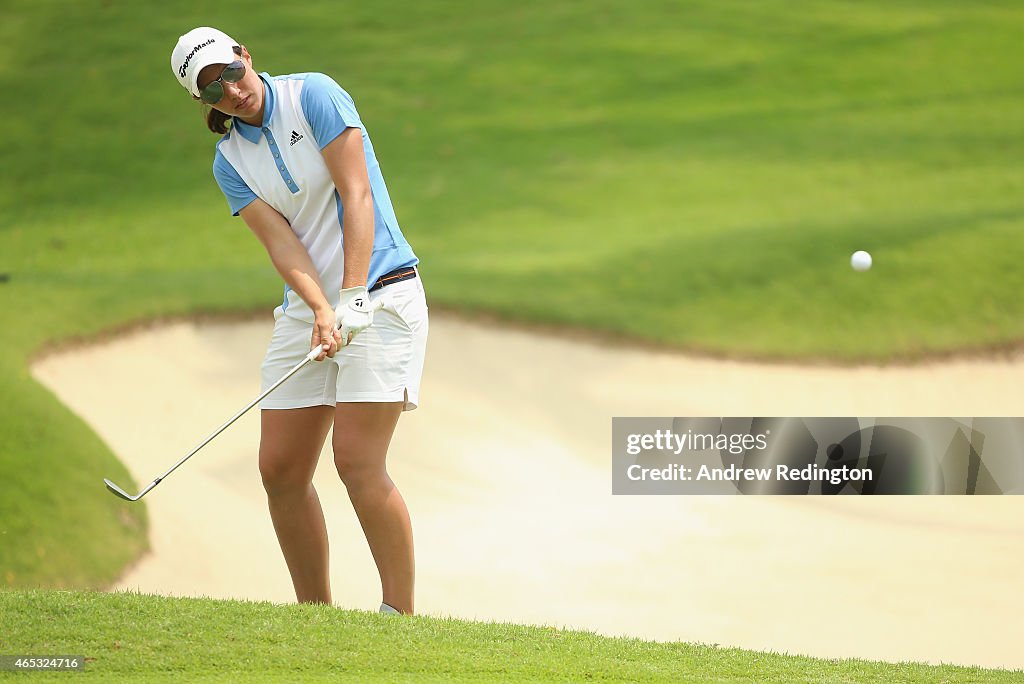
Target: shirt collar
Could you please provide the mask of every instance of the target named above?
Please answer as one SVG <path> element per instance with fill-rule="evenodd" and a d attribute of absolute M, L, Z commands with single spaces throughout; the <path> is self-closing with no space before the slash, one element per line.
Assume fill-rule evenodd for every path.
<path fill-rule="evenodd" d="M 250 142 L 255 143 L 259 141 L 262 127 L 268 126 L 274 111 L 275 99 L 274 89 L 268 72 L 260 72 L 259 76 L 264 85 L 264 115 L 261 127 L 252 126 L 242 121 L 236 117 L 232 117 L 232 126 L 241 136 Z"/>

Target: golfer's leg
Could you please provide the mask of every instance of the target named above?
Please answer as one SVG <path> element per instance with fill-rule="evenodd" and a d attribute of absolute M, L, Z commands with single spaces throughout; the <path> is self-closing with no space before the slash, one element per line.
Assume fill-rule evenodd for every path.
<path fill-rule="evenodd" d="M 331 603 L 329 576 L 328 542 L 323 512 L 311 480 L 333 417 L 333 409 L 329 405 L 305 408 L 261 411 L 261 437 L 259 465 L 275 530 L 291 576 L 298 601 Z"/>
<path fill-rule="evenodd" d="M 406 614 L 414 613 L 414 559 L 411 521 L 404 500 L 386 471 L 386 457 L 391 438 L 403 407 L 403 402 L 388 403 L 338 403 L 336 408 L 333 441 L 335 463 L 363 530 L 381 578 L 384 602 Z"/>

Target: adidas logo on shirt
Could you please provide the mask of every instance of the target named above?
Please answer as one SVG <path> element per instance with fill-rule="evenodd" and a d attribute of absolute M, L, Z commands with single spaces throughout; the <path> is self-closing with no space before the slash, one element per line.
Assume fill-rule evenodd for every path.
<path fill-rule="evenodd" d="M 291 133 L 290 146 L 294 146 L 298 142 L 303 139 L 304 136 L 298 133 L 297 131 L 293 130 Z"/>

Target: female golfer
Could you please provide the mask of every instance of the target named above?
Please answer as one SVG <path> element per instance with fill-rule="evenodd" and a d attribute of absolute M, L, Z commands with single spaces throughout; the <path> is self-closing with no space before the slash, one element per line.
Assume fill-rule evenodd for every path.
<path fill-rule="evenodd" d="M 401 232 L 372 144 L 349 94 L 325 74 L 313 73 L 273 76 L 255 71 L 248 49 L 216 29 L 201 26 L 180 37 L 171 55 L 172 72 L 193 98 L 209 106 L 207 126 L 220 135 L 212 170 L 234 216 L 239 214 L 264 247 L 286 285 L 261 373 L 264 390 L 318 345 L 322 354 L 262 402 L 259 465 L 273 523 L 300 602 L 331 603 L 328 546 L 324 516 L 311 480 L 324 442 L 333 424 L 333 457 L 377 566 L 383 586 L 381 612 L 411 614 L 414 610 L 414 560 L 411 524 L 405 502 L 386 471 L 387 450 L 401 412 L 417 406 L 428 329 L 427 308 L 412 249 Z"/>

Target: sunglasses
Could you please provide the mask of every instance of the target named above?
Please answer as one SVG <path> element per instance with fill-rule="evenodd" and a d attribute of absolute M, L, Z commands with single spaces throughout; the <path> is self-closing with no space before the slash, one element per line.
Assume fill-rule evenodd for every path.
<path fill-rule="evenodd" d="M 203 103 L 211 105 L 217 104 L 223 98 L 224 92 L 223 82 L 232 83 L 237 83 L 242 79 L 245 73 L 245 64 L 240 60 L 236 60 L 225 67 L 221 73 L 220 77 L 207 85 L 201 89 L 199 98 Z"/>

